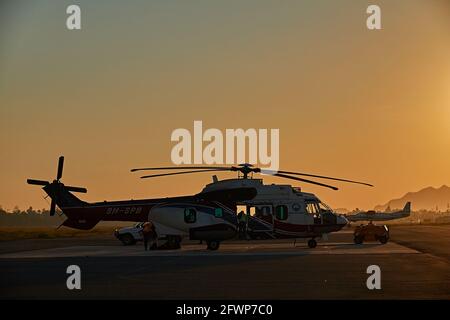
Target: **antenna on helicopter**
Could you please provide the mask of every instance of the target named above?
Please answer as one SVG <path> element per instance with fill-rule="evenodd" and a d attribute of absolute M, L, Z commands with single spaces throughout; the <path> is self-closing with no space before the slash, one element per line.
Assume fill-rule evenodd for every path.
<path fill-rule="evenodd" d="M 142 179 L 147 178 L 175 175 L 197 173 L 206 172 L 229 171 L 234 171 L 242 174 L 242 179 L 248 179 L 248 175 L 251 173 L 257 173 L 265 175 L 269 175 L 303 182 L 329 188 L 334 190 L 338 190 L 338 188 L 334 186 L 315 181 L 294 176 L 292 175 L 312 177 L 321 179 L 325 179 L 349 183 L 359 184 L 373 187 L 373 185 L 368 183 L 345 179 L 305 173 L 288 171 L 279 171 L 267 170 L 259 168 L 247 163 L 244 163 L 237 166 L 225 167 L 201 166 L 184 166 L 162 167 L 157 167 L 137 168 L 131 169 L 131 172 L 141 171 L 164 170 L 189 170 L 187 171 L 183 171 L 167 173 L 147 175 L 141 176 Z"/>

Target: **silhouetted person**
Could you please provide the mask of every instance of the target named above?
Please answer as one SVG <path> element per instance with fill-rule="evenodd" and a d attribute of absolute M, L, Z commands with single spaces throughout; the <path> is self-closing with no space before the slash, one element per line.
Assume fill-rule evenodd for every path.
<path fill-rule="evenodd" d="M 157 242 L 156 244 L 157 236 L 156 231 L 154 225 L 150 222 L 145 222 L 143 225 L 143 229 L 142 231 L 145 251 L 149 250 L 149 243 L 151 240 L 151 245 L 150 249 L 156 249 L 157 247 Z"/>
<path fill-rule="evenodd" d="M 238 213 L 238 235 L 239 239 L 241 239 L 245 238 L 247 221 L 247 217 L 243 210 Z"/>

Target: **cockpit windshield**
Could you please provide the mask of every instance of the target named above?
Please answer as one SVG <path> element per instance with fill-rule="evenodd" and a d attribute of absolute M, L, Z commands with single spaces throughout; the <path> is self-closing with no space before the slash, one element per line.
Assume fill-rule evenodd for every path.
<path fill-rule="evenodd" d="M 309 214 L 316 214 L 320 212 L 320 209 L 317 202 L 306 202 L 306 209 Z"/>
<path fill-rule="evenodd" d="M 320 211 L 323 212 L 333 212 L 331 208 L 329 206 L 322 202 L 317 203 L 319 204 Z"/>
<path fill-rule="evenodd" d="M 318 201 L 307 201 L 306 204 L 306 209 L 309 214 L 319 214 L 328 212 L 332 213 L 332 209 L 329 206 L 322 202 Z"/>

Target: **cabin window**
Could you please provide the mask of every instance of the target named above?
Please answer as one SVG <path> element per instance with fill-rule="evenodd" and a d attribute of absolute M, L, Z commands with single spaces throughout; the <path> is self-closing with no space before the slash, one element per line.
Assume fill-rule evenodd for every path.
<path fill-rule="evenodd" d="M 196 210 L 193 208 L 186 208 L 184 211 L 184 221 L 187 223 L 195 223 L 196 221 Z"/>
<path fill-rule="evenodd" d="M 286 205 L 279 205 L 275 207 L 276 217 L 279 220 L 286 220 L 288 216 L 288 209 Z"/>
<path fill-rule="evenodd" d="M 259 206 L 261 207 L 256 207 L 256 211 L 255 215 L 259 217 L 262 216 L 266 216 L 271 215 L 271 207 L 269 206 Z"/>
<path fill-rule="evenodd" d="M 217 218 L 222 218 L 223 216 L 223 209 L 221 208 L 215 208 L 214 212 L 214 216 Z"/>
<path fill-rule="evenodd" d="M 253 206 L 252 207 L 248 207 L 248 211 L 251 216 L 255 216 L 257 213 L 257 208 Z"/>

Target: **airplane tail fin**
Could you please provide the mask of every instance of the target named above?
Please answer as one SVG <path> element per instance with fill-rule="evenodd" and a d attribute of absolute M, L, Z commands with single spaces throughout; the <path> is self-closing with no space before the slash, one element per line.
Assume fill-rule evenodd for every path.
<path fill-rule="evenodd" d="M 409 213 L 411 212 L 411 202 L 407 202 L 404 207 L 403 210 L 404 212 Z"/>

